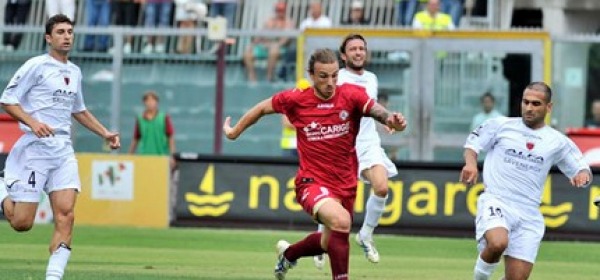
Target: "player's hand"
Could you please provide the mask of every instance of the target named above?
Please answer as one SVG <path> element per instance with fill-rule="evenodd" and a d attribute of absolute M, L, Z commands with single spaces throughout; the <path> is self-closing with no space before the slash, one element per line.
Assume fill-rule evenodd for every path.
<path fill-rule="evenodd" d="M 120 148 L 121 144 L 120 145 L 120 140 L 119 133 L 113 132 L 107 132 L 105 136 L 104 134 L 104 138 L 108 143 L 110 148 L 114 150 Z"/>
<path fill-rule="evenodd" d="M 39 138 L 43 138 L 47 137 L 54 136 L 54 131 L 51 127 L 44 123 L 36 121 L 35 121 L 29 125 L 33 133 Z"/>
<path fill-rule="evenodd" d="M 591 178 L 590 177 L 590 173 L 586 170 L 582 170 L 576 175 L 572 178 L 570 179 L 570 183 L 574 186 L 580 188 L 587 186 L 590 182 Z"/>
<path fill-rule="evenodd" d="M 387 118 L 386 123 L 386 124 L 390 129 L 394 129 L 393 130 L 392 132 L 397 131 L 403 131 L 406 127 L 407 125 L 406 120 L 402 114 L 400 113 L 393 113 Z"/>
<path fill-rule="evenodd" d="M 227 116 L 225 120 L 223 126 L 223 131 L 227 138 L 231 140 L 235 140 L 239 135 L 235 132 L 234 128 L 231 127 L 231 117 Z"/>
<path fill-rule="evenodd" d="M 387 126 L 383 126 L 385 130 L 388 134 L 392 134 L 397 131 L 393 128 L 390 128 L 390 127 L 386 125 Z"/>
<path fill-rule="evenodd" d="M 476 165 L 466 164 L 463 168 L 460 175 L 459 181 L 464 183 L 469 186 L 477 183 L 478 175 L 478 169 Z"/>

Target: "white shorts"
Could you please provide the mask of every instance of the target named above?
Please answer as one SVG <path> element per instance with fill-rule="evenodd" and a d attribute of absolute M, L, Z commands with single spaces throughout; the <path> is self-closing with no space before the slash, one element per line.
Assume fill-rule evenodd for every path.
<path fill-rule="evenodd" d="M 76 189 L 79 193 L 80 187 L 80 182 L 77 161 L 68 135 L 58 135 L 53 137 L 40 139 L 32 134 L 25 134 L 17 141 L 11 150 L 7 158 L 5 166 L 5 182 L 8 193 L 12 200 L 16 202 L 24 202 L 39 203 L 41 196 L 41 192 L 44 191 L 48 194 L 54 191 L 65 189 Z"/>
<path fill-rule="evenodd" d="M 387 156 L 382 148 L 377 144 L 373 144 L 361 143 L 356 149 L 359 163 L 358 176 L 363 182 L 370 183 L 361 175 L 362 171 L 370 168 L 376 165 L 381 165 L 385 167 L 388 174 L 388 178 L 395 177 L 398 173 L 396 166 L 392 162 Z"/>
<path fill-rule="evenodd" d="M 475 222 L 476 230 L 476 237 L 479 253 L 486 247 L 486 241 L 483 235 L 490 229 L 501 227 L 507 229 L 509 234 L 509 238 L 508 247 L 503 254 L 514 258 L 534 263 L 536 258 L 541 241 L 545 232 L 545 226 L 543 217 L 538 207 L 525 207 L 509 201 L 500 197 L 484 192 L 478 199 L 477 214 Z"/>

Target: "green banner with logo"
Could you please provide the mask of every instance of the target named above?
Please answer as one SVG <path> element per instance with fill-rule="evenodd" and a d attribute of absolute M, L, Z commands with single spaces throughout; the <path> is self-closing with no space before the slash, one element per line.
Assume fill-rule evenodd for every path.
<path fill-rule="evenodd" d="M 240 160 L 210 157 L 205 158 L 179 160 L 180 174 L 176 207 L 176 222 L 198 223 L 200 225 L 204 222 L 224 223 L 237 221 L 261 223 L 278 227 L 295 224 L 311 224 L 312 220 L 296 201 L 293 182 L 297 166 L 293 163 L 284 161 L 258 159 L 254 161 L 250 159 Z M 384 214 L 380 222 L 381 229 L 386 231 L 411 232 L 427 231 L 433 233 L 440 231 L 468 234 L 473 233 L 477 199 L 484 187 L 481 183 L 468 187 L 458 181 L 461 165 L 447 165 L 402 163 L 399 167 L 399 174 L 388 182 L 390 191 Z M 545 217 L 548 236 L 600 238 L 600 220 L 598 208 L 591 203 L 595 197 L 600 195 L 600 178 L 595 178 L 590 188 L 580 189 L 572 187 L 561 173 L 553 172 L 547 179 L 542 201 L 541 210 Z M 356 226 L 362 223 L 366 203 L 370 190 L 368 185 L 359 182 L 355 208 L 354 222 Z"/>

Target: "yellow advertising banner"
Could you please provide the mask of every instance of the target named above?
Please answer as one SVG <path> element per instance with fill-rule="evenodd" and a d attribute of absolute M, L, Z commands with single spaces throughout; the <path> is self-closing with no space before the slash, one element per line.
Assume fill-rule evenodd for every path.
<path fill-rule="evenodd" d="M 77 156 L 81 181 L 81 192 L 78 198 L 75 211 L 77 224 L 119 226 L 132 226 L 166 228 L 169 224 L 169 168 L 168 157 L 162 156 L 144 156 L 79 153 Z"/>

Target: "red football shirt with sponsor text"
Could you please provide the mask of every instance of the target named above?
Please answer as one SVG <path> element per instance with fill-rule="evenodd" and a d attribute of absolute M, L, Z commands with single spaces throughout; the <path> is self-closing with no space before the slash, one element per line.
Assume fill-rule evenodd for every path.
<path fill-rule="evenodd" d="M 355 189 L 357 182 L 357 172 L 358 164 L 355 149 L 355 143 L 359 128 L 361 116 L 368 114 L 374 104 L 374 100 L 370 99 L 363 87 L 347 84 L 337 86 L 334 96 L 327 100 L 323 100 L 315 95 L 313 87 L 303 90 L 297 89 L 285 90 L 275 95 L 272 99 L 272 105 L 275 111 L 286 115 L 291 123 L 296 127 L 297 135 L 297 147 L 299 154 L 300 165 L 296 178 L 296 187 L 307 180 L 330 188 L 340 190 Z"/>

